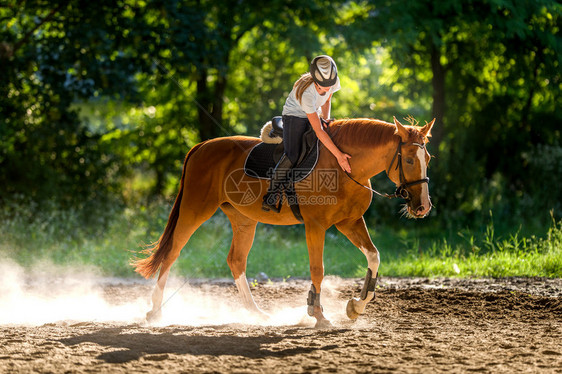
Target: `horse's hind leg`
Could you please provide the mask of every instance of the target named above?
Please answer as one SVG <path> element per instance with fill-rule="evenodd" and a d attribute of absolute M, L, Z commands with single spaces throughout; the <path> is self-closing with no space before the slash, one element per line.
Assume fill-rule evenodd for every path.
<path fill-rule="evenodd" d="M 246 274 L 247 258 L 254 239 L 257 222 L 248 218 L 240 213 L 231 204 L 224 204 L 220 207 L 228 217 L 232 225 L 233 235 L 230 251 L 227 258 L 227 262 L 230 268 L 243 303 L 246 308 L 261 315 L 267 316 L 256 304 L 253 298 L 247 281 Z"/>
<path fill-rule="evenodd" d="M 363 217 L 359 218 L 361 219 L 343 222 L 336 225 L 339 231 L 343 233 L 351 242 L 365 254 L 368 262 L 368 268 L 363 287 L 359 298 L 353 298 L 348 302 L 347 309 L 347 314 L 350 319 L 356 319 L 359 315 L 363 314 L 367 303 L 374 299 L 375 295 L 375 290 L 380 259 L 379 252 L 372 242 L 370 237 Z"/>
<path fill-rule="evenodd" d="M 160 320 L 164 289 L 169 275 L 170 269 L 179 256 L 180 252 L 187 243 L 193 233 L 207 220 L 212 216 L 215 210 L 209 208 L 205 209 L 201 207 L 193 207 L 188 205 L 194 205 L 184 200 L 180 209 L 180 215 L 173 234 L 173 240 L 172 249 L 163 261 L 159 273 L 157 283 L 152 294 L 152 309 L 146 315 L 146 320 L 150 322 Z"/>

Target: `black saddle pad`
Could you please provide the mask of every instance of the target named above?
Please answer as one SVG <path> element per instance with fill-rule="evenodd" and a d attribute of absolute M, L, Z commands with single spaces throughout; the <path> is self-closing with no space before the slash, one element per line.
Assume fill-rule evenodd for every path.
<path fill-rule="evenodd" d="M 250 152 L 246 159 L 244 168 L 245 174 L 251 177 L 262 179 L 271 179 L 272 172 L 283 153 L 283 143 L 279 144 L 270 144 L 262 142 L 256 145 Z M 312 171 L 317 164 L 319 152 L 319 140 L 311 128 L 304 136 L 303 149 L 296 166 L 292 170 L 293 182 L 298 182 L 306 178 Z"/>

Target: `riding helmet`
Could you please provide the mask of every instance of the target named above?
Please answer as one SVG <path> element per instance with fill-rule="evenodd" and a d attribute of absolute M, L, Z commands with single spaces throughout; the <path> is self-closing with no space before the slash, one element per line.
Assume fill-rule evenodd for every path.
<path fill-rule="evenodd" d="M 337 68 L 336 64 L 333 59 L 329 56 L 325 55 L 320 55 L 313 59 L 310 65 L 310 72 L 313 79 L 317 84 L 323 87 L 330 87 L 336 84 L 338 75 L 337 72 Z"/>

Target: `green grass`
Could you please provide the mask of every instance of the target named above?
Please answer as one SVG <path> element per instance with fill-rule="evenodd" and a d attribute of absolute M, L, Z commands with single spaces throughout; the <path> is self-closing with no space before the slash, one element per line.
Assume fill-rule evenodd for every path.
<path fill-rule="evenodd" d="M 550 228 L 539 236 L 524 237 L 520 229 L 499 234 L 495 231 L 493 219 L 481 232 L 473 229 L 444 233 L 421 220 L 405 229 L 395 230 L 385 227 L 375 227 L 370 234 L 381 255 L 380 274 L 388 276 L 451 276 L 455 277 L 478 276 L 494 277 L 523 276 L 562 277 L 562 221 L 552 223 Z M 170 206 L 160 202 L 149 208 L 127 209 L 114 214 L 109 224 L 100 221 L 99 227 L 80 227 L 77 213 L 52 209 L 33 215 L 20 213 L 0 215 L 0 256 L 11 259 L 24 266 L 47 261 L 60 265 L 76 265 L 94 267 L 103 275 L 132 277 L 136 275 L 128 263 L 142 247 L 158 238 L 167 220 Z M 272 278 L 309 277 L 308 256 L 303 226 L 274 226 L 259 224 L 253 247 L 248 260 L 247 275 L 252 278 L 262 271 Z M 230 277 L 230 271 L 226 263 L 232 232 L 227 218 L 219 212 L 195 233 L 173 267 L 173 272 L 177 275 L 193 278 L 202 277 Z M 324 258 L 326 274 L 348 277 L 364 277 L 367 263 L 363 254 L 335 229 L 331 228 L 326 235 Z M 10 211 L 25 212 L 24 208 Z"/>
<path fill-rule="evenodd" d="M 410 248 L 405 255 L 400 256 L 389 263 L 385 270 L 388 275 L 419 276 L 429 277 L 438 276 L 450 276 L 465 277 L 469 276 L 484 277 L 502 277 L 517 276 L 558 278 L 562 276 L 562 221 L 557 222 L 553 221 L 544 238 L 532 236 L 530 238 L 522 237 L 518 231 L 510 234 L 504 238 L 495 236 L 493 222 L 488 225 L 484 234 L 480 239 L 466 233 L 459 233 L 459 237 L 466 238 L 465 243 L 453 245 L 444 240 L 433 243 L 426 251 Z"/>

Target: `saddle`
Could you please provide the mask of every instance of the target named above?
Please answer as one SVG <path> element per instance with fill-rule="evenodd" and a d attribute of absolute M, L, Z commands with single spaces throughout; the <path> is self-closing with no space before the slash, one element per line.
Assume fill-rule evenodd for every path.
<path fill-rule="evenodd" d="M 272 138 L 278 137 L 283 138 L 283 124 L 282 117 L 280 116 L 277 116 L 273 117 L 271 122 L 272 124 L 272 128 L 270 132 L 269 131 L 269 136 Z"/>
<path fill-rule="evenodd" d="M 248 155 L 245 162 L 244 169 L 245 174 L 251 177 L 262 179 L 271 179 L 275 167 L 284 153 L 284 146 L 283 141 L 279 142 L 283 135 L 283 128 L 282 117 L 274 117 L 270 123 L 266 124 L 262 130 L 261 137 L 264 141 L 254 146 Z M 303 143 L 297 163 L 291 170 L 289 174 L 289 188 L 284 190 L 284 192 L 292 212 L 297 220 L 303 222 L 296 193 L 294 189 L 294 183 L 301 181 L 308 177 L 318 162 L 319 150 L 319 141 L 313 129 L 310 125 L 304 135 Z"/>
<path fill-rule="evenodd" d="M 272 175 L 273 170 L 284 153 L 284 143 L 276 144 L 262 142 L 253 147 L 246 159 L 244 168 L 245 174 L 251 177 L 262 179 L 270 179 Z M 298 160 L 292 171 L 292 182 L 295 183 L 301 181 L 310 175 L 317 163 L 319 152 L 318 144 L 319 140 L 311 126 L 304 134 L 304 140 Z M 280 116 L 272 118 L 271 125 L 271 129 L 268 133 L 269 138 L 282 138 L 283 134 L 283 124 Z"/>

